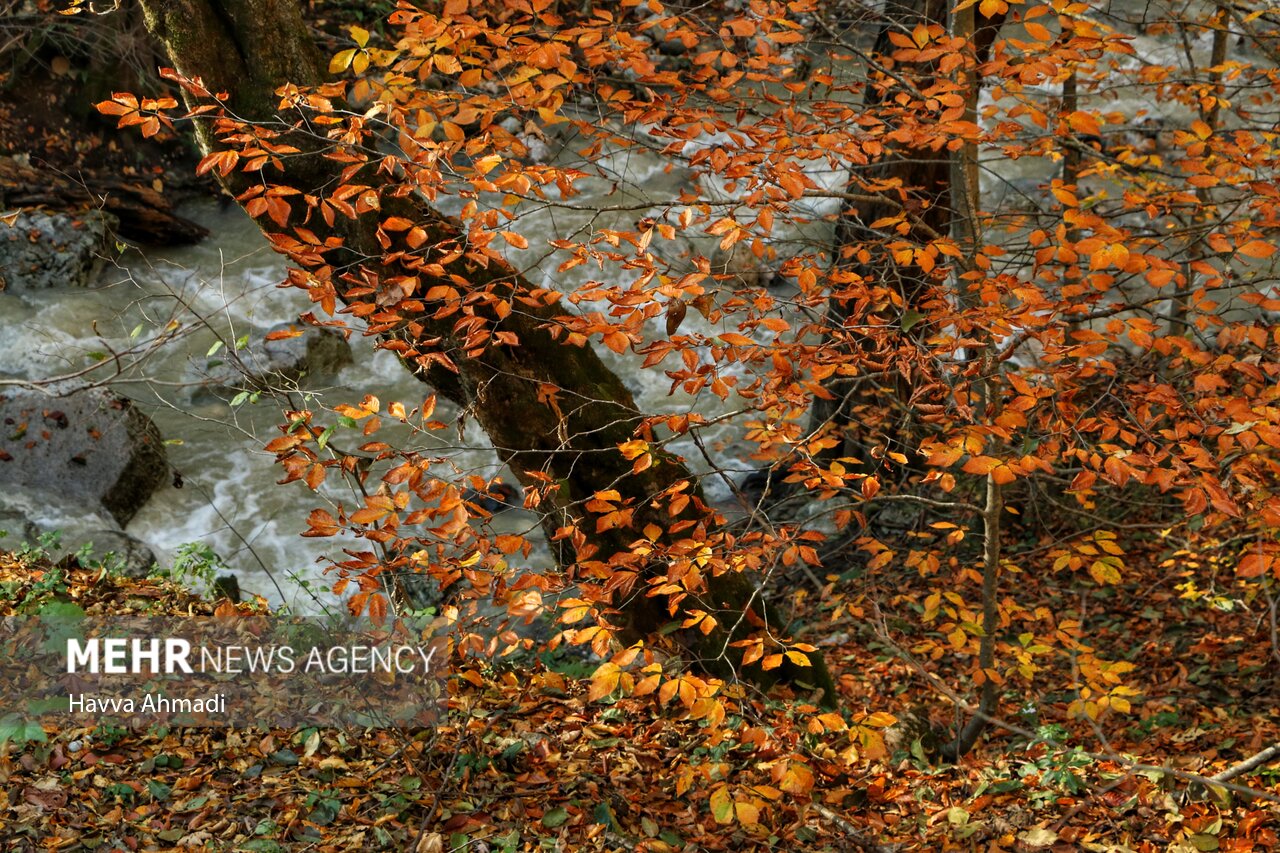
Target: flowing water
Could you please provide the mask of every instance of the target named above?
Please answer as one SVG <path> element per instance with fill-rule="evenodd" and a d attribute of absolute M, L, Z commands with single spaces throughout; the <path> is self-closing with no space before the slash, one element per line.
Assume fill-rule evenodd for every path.
<path fill-rule="evenodd" d="M 244 335 L 256 342 L 273 326 L 314 308 L 302 291 L 277 286 L 285 278 L 284 260 L 272 252 L 258 229 L 238 208 L 203 201 L 182 212 L 209 228 L 212 236 L 198 246 L 126 253 L 100 275 L 98 288 L 0 295 L 0 364 L 8 375 L 32 380 L 75 371 L 128 348 L 172 337 L 139 365 L 112 380 L 114 388 L 138 402 L 162 429 L 175 475 L 131 521 L 127 531 L 152 546 L 163 565 L 169 563 L 184 543 L 205 542 L 239 575 L 243 590 L 304 608 L 323 573 L 325 557 L 342 559 L 341 548 L 357 546 L 355 539 L 302 539 L 306 515 L 315 507 L 355 497 L 328 482 L 317 496 L 298 483 L 276 485 L 283 472 L 261 448 L 278 433 L 281 406 L 269 396 L 231 406 L 236 390 L 211 388 L 200 382 Z M 534 280 L 567 292 L 588 280 L 590 268 L 554 273 L 561 258 L 545 258 L 547 239 L 613 227 L 629 229 L 644 211 L 644 199 L 618 192 L 609 178 L 585 182 L 573 209 L 537 211 L 519 225 L 532 247 L 511 253 L 512 260 Z M 357 402 L 367 393 L 414 408 L 432 391 L 359 333 L 351 335 L 354 362 L 323 381 L 304 379 L 292 405 L 312 408 Z M 635 371 L 634 364 L 600 347 L 603 358 L 621 375 L 644 412 L 721 414 L 725 405 L 711 394 L 669 396 L 670 380 L 659 370 Z M 415 440 L 435 442 L 419 449 L 441 459 L 441 473 L 513 477 L 504 471 L 473 419 L 457 430 Z M 619 154 L 602 165 L 625 185 L 643 187 L 648 200 L 677 197 L 682 178 L 648 155 Z M 741 460 L 740 427 L 729 421 L 703 433 L 710 451 L 721 445 L 735 477 L 750 466 Z M 536 518 L 519 510 L 495 516 L 491 524 L 505 531 L 535 530 Z M 731 492 L 722 478 L 709 478 L 704 485 L 712 499 L 726 500 Z M 435 418 L 453 424 L 457 410 L 440 400 Z M 692 443 L 671 446 L 704 468 Z M 692 312 L 684 328 L 712 332 L 703 319 Z M 545 552 L 534 551 L 530 561 L 549 560 Z M 592 206 L 621 208 L 605 215 Z M 582 310 L 602 310 L 608 306 L 586 304 Z M 56 528 L 57 515 L 40 520 Z"/>

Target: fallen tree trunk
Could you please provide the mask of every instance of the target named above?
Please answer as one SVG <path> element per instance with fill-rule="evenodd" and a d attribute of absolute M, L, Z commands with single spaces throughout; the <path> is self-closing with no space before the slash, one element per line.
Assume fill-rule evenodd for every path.
<path fill-rule="evenodd" d="M 406 274 L 420 278 L 423 291 L 436 284 L 494 290 L 516 307 L 503 315 L 478 302 L 473 309 L 493 331 L 512 335 L 517 344 L 490 343 L 478 351 L 460 339 L 454 318 L 437 318 L 429 308 L 392 325 L 381 336 L 421 378 L 476 418 L 502 459 L 527 486 L 558 482 L 557 509 L 570 514 L 601 492 L 615 489 L 634 512 L 630 526 L 601 529 L 585 524 L 569 542 L 574 562 L 637 571 L 640 578 L 658 569 L 631 551 L 639 531 L 652 522 L 665 531 L 674 521 L 661 497 L 682 486 L 696 498 L 680 516 L 703 524 L 706 511 L 688 468 L 670 457 L 637 474 L 616 447 L 632 438 L 643 418 L 627 388 L 588 345 L 574 346 L 558 338 L 565 309 L 527 297 L 537 290 L 505 262 L 478 264 L 456 249 L 466 242 L 466 230 L 371 164 L 343 176 L 347 164 L 317 155 L 315 140 L 295 139 L 300 148 L 309 145 L 311 153 L 286 157 L 281 183 L 312 195 L 354 181 L 382 192 L 379 209 L 328 226 L 316 216 L 306 224 L 319 238 L 338 237 L 343 243 L 311 271 L 346 269 L 329 280 L 348 306 L 378 307 L 364 271 L 382 283 Z M 143 0 L 148 27 L 182 76 L 201 79 L 208 91 L 229 93 L 228 107 L 242 120 L 283 127 L 276 90 L 287 83 L 306 88 L 323 82 L 323 66 L 294 0 Z M 826 703 L 834 701 L 833 683 L 819 654 L 811 653 L 812 667 L 798 667 L 789 661 L 773 672 L 735 667 L 729 642 L 765 624 L 774 635 L 785 628 L 762 601 L 757 581 L 736 571 L 708 578 L 705 600 L 684 605 L 748 617 L 717 616 L 720 625 L 739 625 L 733 635 L 721 627 L 706 637 L 696 630 L 677 634 L 688 656 L 707 670 L 728 676 L 730 669 L 761 685 L 782 681 L 822 687 Z M 673 614 L 640 585 L 619 605 L 632 636 L 652 636 L 683 614 Z M 400 217 L 422 228 L 428 237 L 416 254 L 440 264 L 436 274 L 398 261 L 378 223 L 388 217 Z M 218 149 L 211 121 L 199 120 L 196 134 L 205 153 Z M 258 176 L 232 171 L 222 179 L 238 197 Z M 554 512 L 544 515 L 544 529 L 553 534 L 562 523 Z M 450 369 L 427 354 L 456 352 Z M 295 210 L 288 226 L 297 226 L 301 218 Z M 201 101 L 187 93 L 189 107 Z"/>
<path fill-rule="evenodd" d="M 42 207 L 57 210 L 102 209 L 118 218 L 120 235 L 126 239 L 151 245 L 171 246 L 197 242 L 209 234 L 205 228 L 174 213 L 168 200 L 151 186 L 110 176 L 86 175 L 77 180 L 22 164 L 10 157 L 0 157 L 0 208 Z"/>

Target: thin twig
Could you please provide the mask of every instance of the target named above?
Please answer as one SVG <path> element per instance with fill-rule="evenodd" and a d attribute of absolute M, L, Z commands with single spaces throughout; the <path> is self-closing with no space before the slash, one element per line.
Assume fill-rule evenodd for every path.
<path fill-rule="evenodd" d="M 812 803 L 812 808 L 825 819 L 833 824 L 842 831 L 851 842 L 867 853 L 893 853 L 898 849 L 896 845 L 882 845 L 872 841 L 852 824 L 843 818 L 836 812 L 818 803 Z"/>
<path fill-rule="evenodd" d="M 1250 757 L 1209 778 L 1213 783 L 1218 784 L 1225 782 L 1254 770 L 1280 758 L 1280 741 L 1262 750 Z"/>

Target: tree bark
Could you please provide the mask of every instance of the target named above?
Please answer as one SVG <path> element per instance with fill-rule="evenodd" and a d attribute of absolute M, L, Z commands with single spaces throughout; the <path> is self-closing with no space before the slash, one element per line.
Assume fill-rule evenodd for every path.
<path fill-rule="evenodd" d="M 1005 503 L 1000 485 L 989 472 L 986 476 L 986 500 L 983 512 L 984 536 L 982 600 L 983 617 L 979 651 L 979 667 L 982 674 L 979 706 L 973 716 L 941 750 L 946 759 L 957 760 L 971 750 L 997 710 L 999 696 L 995 670 L 995 635 L 998 625 L 998 583 L 1001 558 L 1001 527 Z M 979 301 L 963 275 L 975 269 L 975 259 L 983 240 L 980 206 L 978 147 L 974 141 L 967 143 L 951 154 L 950 191 L 953 199 L 951 233 L 964 255 L 956 282 L 958 304 L 967 308 L 975 308 Z M 976 125 L 979 90 L 978 61 L 975 55 L 973 67 L 964 71 L 964 120 Z M 949 31 L 953 37 L 975 45 L 975 8 L 969 6 L 952 12 Z M 979 412 L 993 419 L 999 412 L 999 399 L 990 379 L 980 378 L 976 383 Z M 969 357 L 978 356 L 981 377 L 988 377 L 992 369 L 992 346 L 987 339 Z"/>
<path fill-rule="evenodd" d="M 511 298 L 512 311 L 502 318 L 487 308 L 475 307 L 494 330 L 514 334 L 519 344 L 507 345 L 492 341 L 478 354 L 463 345 L 451 319 L 436 319 L 429 309 L 381 333 L 417 376 L 477 419 L 502 459 L 526 485 L 540 485 L 539 473 L 560 484 L 555 511 L 544 514 L 544 529 L 551 534 L 561 523 L 558 514 L 571 512 L 602 490 L 617 489 L 634 510 L 632 527 L 593 532 L 589 524 L 570 541 L 575 562 L 618 560 L 602 573 L 623 564 L 644 575 L 648 568 L 630 546 L 648 522 L 666 530 L 673 520 L 655 499 L 684 481 L 695 496 L 681 517 L 697 520 L 709 515 L 685 464 L 667 456 L 637 475 L 616 446 L 630 439 L 643 419 L 630 392 L 589 346 L 573 346 L 555 336 L 566 309 L 514 298 L 534 289 L 507 263 L 476 264 L 461 253 L 450 261 L 446 249 L 465 242 L 463 226 L 430 207 L 420 195 L 386 192 L 380 208 L 351 221 L 338 217 L 329 232 L 317 216 L 306 225 L 320 237 L 341 236 L 344 248 L 324 261 L 335 268 L 365 269 L 382 279 L 409 274 L 424 279 L 424 290 L 437 283 L 453 286 L 457 277 L 478 289 L 491 286 Z M 181 74 L 200 79 L 210 92 L 228 92 L 230 112 L 244 121 L 288 127 L 278 114 L 277 89 L 287 83 L 303 88 L 323 82 L 324 66 L 304 24 L 297 0 L 142 0 L 148 26 Z M 827 703 L 834 700 L 833 683 L 820 656 L 813 653 L 813 667 L 785 666 L 770 673 L 737 667 L 718 654 L 733 638 L 720 628 L 706 638 L 696 631 L 675 635 L 694 662 L 717 674 L 736 673 L 764 687 L 776 682 L 810 683 L 823 689 Z M 761 601 L 756 581 L 733 571 L 707 580 L 706 608 L 724 625 L 740 624 L 739 635 L 764 622 L 776 633 L 785 628 Z M 288 156 L 281 182 L 314 195 L 350 181 L 392 191 L 396 181 L 368 165 L 355 177 L 341 177 L 344 165 L 317 155 L 313 144 L 310 154 Z M 385 262 L 387 251 L 379 241 L 378 221 L 390 216 L 403 217 L 425 229 L 436 260 L 444 265 L 443 277 Z M 652 635 L 682 613 L 671 614 L 640 585 L 620 605 L 632 636 Z M 457 372 L 428 359 L 414 363 L 432 338 L 464 356 L 453 360 Z M 344 302 L 372 302 L 373 296 L 352 294 L 355 275 L 333 283 Z M 209 121 L 197 121 L 198 140 L 206 153 L 218 149 Z M 234 171 L 225 179 L 236 196 L 248 187 L 246 174 Z M 548 402 L 547 389 L 554 389 L 556 404 Z M 188 92 L 188 106 L 198 106 Z"/>
<path fill-rule="evenodd" d="M 1169 336 L 1186 336 L 1190 330 L 1191 295 L 1196 291 L 1196 266 L 1210 254 L 1205 241 L 1209 228 L 1196 221 L 1211 222 L 1216 213 L 1213 191 L 1206 187 L 1197 187 L 1195 192 L 1198 203 L 1188 219 L 1188 224 L 1193 233 L 1197 227 L 1204 229 L 1194 239 L 1183 267 L 1183 282 L 1176 290 L 1169 310 L 1168 331 Z M 1218 99 L 1222 94 L 1222 67 L 1225 63 L 1230 32 L 1227 22 L 1227 13 L 1224 8 L 1213 17 L 1214 31 L 1210 62 L 1209 82 L 1212 86 L 1212 106 L 1201 110 L 1202 120 L 1208 127 L 1211 136 L 1219 131 L 1220 107 Z"/>

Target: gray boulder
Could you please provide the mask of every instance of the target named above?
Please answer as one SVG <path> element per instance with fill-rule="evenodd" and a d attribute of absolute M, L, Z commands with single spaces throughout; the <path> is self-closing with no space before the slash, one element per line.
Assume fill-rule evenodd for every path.
<path fill-rule="evenodd" d="M 154 552 L 146 543 L 122 531 L 113 529 L 100 529 L 80 532 L 63 537 L 59 556 L 76 553 L 83 547 L 87 546 L 93 561 L 105 561 L 111 566 L 113 555 L 120 573 L 128 577 L 145 578 L 157 562 Z"/>
<path fill-rule="evenodd" d="M 93 560 L 102 561 L 114 553 L 120 571 L 130 576 L 141 577 L 147 575 L 156 561 L 153 551 L 147 544 L 123 531 L 117 522 L 101 505 L 78 496 L 53 494 L 42 488 L 7 486 L 0 490 L 0 530 L 9 530 L 9 535 L 0 541 L 0 549 L 15 550 L 25 543 L 36 544 L 43 533 L 58 533 L 58 545 L 50 551 L 55 561 L 76 553 L 86 546 Z"/>
<path fill-rule="evenodd" d="M 24 543 L 32 543 L 38 540 L 41 530 L 24 513 L 16 509 L 0 506 L 0 539 L 0 549 L 16 549 Z"/>
<path fill-rule="evenodd" d="M 341 332 L 334 329 L 295 324 L 279 324 L 271 329 L 267 336 L 302 331 L 300 336 L 263 341 L 260 352 L 266 362 L 262 373 L 282 375 L 295 380 L 303 373 L 325 375 L 331 375 L 352 362 L 352 352 L 349 344 Z"/>
<path fill-rule="evenodd" d="M 111 243 L 110 236 L 117 220 L 109 214 L 94 210 L 74 214 L 26 210 L 18 213 L 11 225 L 0 220 L 0 290 L 15 293 L 53 288 L 84 287 L 91 283 Z"/>
<path fill-rule="evenodd" d="M 350 345 L 341 333 L 333 329 L 297 324 L 284 323 L 272 327 L 266 334 L 251 341 L 247 347 L 232 355 L 225 356 L 202 371 L 202 381 L 209 385 L 226 388 L 262 389 L 296 382 L 305 375 L 331 376 L 353 361 Z M 295 332 L 301 334 L 269 340 L 271 336 Z"/>
<path fill-rule="evenodd" d="M 11 391 L 0 394 L 0 489 L 21 487 L 103 508 L 121 525 L 126 524 L 170 474 L 160 432 L 151 420 L 126 399 L 99 389 L 88 389 L 57 398 L 29 391 Z"/>

